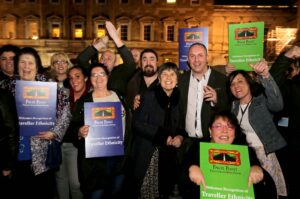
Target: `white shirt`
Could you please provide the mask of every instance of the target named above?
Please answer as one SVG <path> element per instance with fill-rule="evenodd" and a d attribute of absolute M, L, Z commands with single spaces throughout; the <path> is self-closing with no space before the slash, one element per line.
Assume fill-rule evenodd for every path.
<path fill-rule="evenodd" d="M 191 137 L 195 137 L 202 138 L 203 136 L 201 121 L 201 113 L 203 101 L 204 91 L 204 86 L 206 86 L 211 73 L 211 69 L 209 68 L 202 78 L 201 80 L 196 79 L 193 74 L 193 72 L 191 72 L 188 94 L 187 106 L 186 121 L 185 129 L 189 136 Z"/>

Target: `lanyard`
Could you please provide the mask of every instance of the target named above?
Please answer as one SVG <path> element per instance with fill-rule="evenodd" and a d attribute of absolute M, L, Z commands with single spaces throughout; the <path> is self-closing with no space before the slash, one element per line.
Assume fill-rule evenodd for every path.
<path fill-rule="evenodd" d="M 244 115 L 252 101 L 252 97 L 251 99 L 247 104 L 247 105 L 243 110 L 241 106 L 240 107 L 241 113 L 242 113 L 239 123 L 240 126 Z"/>

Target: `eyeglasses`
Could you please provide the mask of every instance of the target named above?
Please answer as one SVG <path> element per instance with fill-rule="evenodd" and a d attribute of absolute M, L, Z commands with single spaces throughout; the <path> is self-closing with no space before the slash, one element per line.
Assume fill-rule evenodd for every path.
<path fill-rule="evenodd" d="M 107 76 L 108 75 L 104 72 L 99 72 L 101 73 L 92 73 L 91 76 L 92 78 L 103 77 Z"/>
<path fill-rule="evenodd" d="M 66 64 L 67 62 L 68 61 L 58 60 L 57 61 L 53 61 L 53 64 Z"/>
<path fill-rule="evenodd" d="M 226 125 L 218 124 L 214 124 L 216 125 L 212 125 L 212 128 L 219 131 L 223 130 L 225 128 L 230 131 L 234 131 L 235 129 L 235 127 L 231 125 Z"/>

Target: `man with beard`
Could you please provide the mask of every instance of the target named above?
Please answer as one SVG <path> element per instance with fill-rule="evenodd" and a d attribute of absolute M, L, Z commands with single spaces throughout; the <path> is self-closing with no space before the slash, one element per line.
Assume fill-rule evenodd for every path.
<path fill-rule="evenodd" d="M 158 83 L 157 75 L 158 57 L 156 52 L 152 49 L 144 49 L 141 53 L 140 59 L 141 69 L 142 70 L 137 71 L 133 77 L 132 77 L 128 83 L 127 88 L 127 94 L 126 101 L 131 109 L 133 109 L 133 110 L 139 106 L 140 100 L 140 95 L 144 93 L 147 89 L 152 89 L 154 85 Z"/>
<path fill-rule="evenodd" d="M 135 63 L 132 55 L 128 48 L 125 45 L 118 35 L 115 27 L 110 21 L 106 21 L 105 24 L 107 32 L 114 42 L 121 57 L 124 63 L 117 65 L 117 57 L 115 53 L 110 50 L 106 50 L 101 53 L 100 63 L 107 67 L 110 74 L 108 82 L 108 89 L 116 91 L 120 95 L 124 97 L 126 96 L 126 89 L 127 83 L 134 73 L 136 68 L 136 64 Z M 88 46 L 85 50 L 78 55 L 77 60 L 79 66 L 83 68 L 87 72 L 89 72 L 91 66 L 99 64 L 98 59 L 98 53 L 102 51 L 107 46 L 108 40 L 108 35 L 102 38 L 98 38 L 93 41 L 92 45 Z M 91 59 L 91 65 L 89 62 Z"/>

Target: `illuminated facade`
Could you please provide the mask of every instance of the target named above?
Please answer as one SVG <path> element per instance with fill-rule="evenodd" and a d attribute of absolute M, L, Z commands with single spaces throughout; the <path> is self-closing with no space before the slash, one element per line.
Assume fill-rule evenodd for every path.
<path fill-rule="evenodd" d="M 0 45 L 7 44 L 14 44 L 20 46 L 32 46 L 40 52 L 44 65 L 49 65 L 49 56 L 58 51 L 62 51 L 68 53 L 72 59 L 89 44 L 93 38 L 105 35 L 104 21 L 110 20 L 119 27 L 120 35 L 128 47 L 140 49 L 153 48 L 159 53 L 160 62 L 169 61 L 178 62 L 178 29 L 190 27 L 209 27 L 209 44 L 210 64 L 216 65 L 225 63 L 224 55 L 228 52 L 228 24 L 258 21 L 265 21 L 265 27 L 266 49 L 271 49 L 271 54 L 275 53 L 278 29 L 285 30 L 284 28 L 298 28 L 297 6 L 278 5 L 274 6 L 226 5 L 215 5 L 213 0 L 2 0 L 0 10 Z M 110 42 L 108 47 L 114 49 L 114 45 Z"/>

